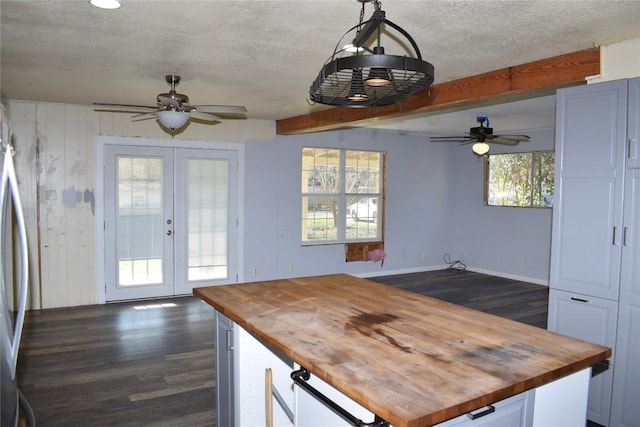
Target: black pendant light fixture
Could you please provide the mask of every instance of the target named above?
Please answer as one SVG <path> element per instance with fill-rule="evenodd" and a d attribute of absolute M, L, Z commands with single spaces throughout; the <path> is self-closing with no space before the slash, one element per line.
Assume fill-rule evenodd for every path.
<path fill-rule="evenodd" d="M 430 86 L 434 80 L 434 66 L 423 60 L 417 44 L 406 31 L 386 18 L 378 0 L 356 0 L 362 4 L 359 23 L 348 30 L 338 43 L 334 51 L 322 68 L 310 88 L 310 100 L 317 103 L 336 106 L 357 107 L 374 107 L 397 103 L 419 90 Z M 387 36 L 389 42 L 393 43 L 396 48 L 405 52 L 403 56 L 386 54 L 385 49 L 381 44 L 383 36 Z M 373 3 L 375 9 L 370 19 L 363 21 L 365 3 Z M 348 35 L 355 33 L 352 43 L 341 47 L 343 41 Z M 413 51 L 410 56 L 406 55 L 409 44 Z M 402 43 L 402 38 L 407 39 L 408 43 Z M 394 29 L 399 35 L 390 33 Z"/>

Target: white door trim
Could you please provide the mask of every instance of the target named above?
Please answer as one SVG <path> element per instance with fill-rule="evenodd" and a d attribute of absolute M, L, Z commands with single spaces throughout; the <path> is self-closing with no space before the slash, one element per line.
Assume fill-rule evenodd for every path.
<path fill-rule="evenodd" d="M 96 257 L 96 295 L 98 304 L 106 304 L 106 298 L 105 285 L 106 281 L 105 272 L 105 232 L 104 228 L 105 218 L 104 187 L 104 173 L 105 157 L 104 148 L 108 145 L 119 145 L 192 148 L 220 150 L 231 150 L 237 152 L 238 165 L 237 198 L 237 211 L 238 218 L 236 256 L 237 261 L 238 281 L 243 281 L 244 227 L 244 143 L 237 143 L 168 139 L 133 137 L 97 136 L 96 142 L 95 193 L 96 241 L 95 249 Z"/>

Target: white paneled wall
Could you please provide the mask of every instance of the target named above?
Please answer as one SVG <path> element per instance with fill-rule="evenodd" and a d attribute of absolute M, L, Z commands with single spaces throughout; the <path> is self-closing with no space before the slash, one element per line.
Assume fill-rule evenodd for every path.
<path fill-rule="evenodd" d="M 127 114 L 94 112 L 93 107 L 19 101 L 9 101 L 9 112 L 16 153 L 16 166 L 25 213 L 30 251 L 30 308 L 35 309 L 95 304 L 97 300 L 96 290 L 95 235 L 95 143 L 97 135 L 108 135 L 170 138 L 154 120 L 133 123 Z M 267 140 L 274 139 L 275 133 L 273 122 L 265 120 L 232 120 L 213 126 L 190 124 L 178 138 L 231 142 L 243 142 L 249 138 Z"/>

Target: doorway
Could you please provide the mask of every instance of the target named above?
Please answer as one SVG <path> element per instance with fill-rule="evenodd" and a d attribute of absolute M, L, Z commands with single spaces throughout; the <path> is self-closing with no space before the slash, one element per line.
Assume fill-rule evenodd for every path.
<path fill-rule="evenodd" d="M 231 283 L 237 281 L 237 193 L 238 151 L 225 150 L 155 146 L 104 145 L 104 259 L 105 301 L 113 301 L 190 294 L 194 287 Z"/>

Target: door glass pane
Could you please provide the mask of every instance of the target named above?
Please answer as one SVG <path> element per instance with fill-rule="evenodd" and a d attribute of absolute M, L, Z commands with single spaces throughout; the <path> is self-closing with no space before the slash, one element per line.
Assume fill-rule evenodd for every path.
<path fill-rule="evenodd" d="M 227 278 L 228 272 L 228 238 L 229 162 L 225 159 L 188 159 L 187 168 L 187 193 L 188 251 L 188 281 L 195 281 Z"/>
<path fill-rule="evenodd" d="M 118 234 L 118 286 L 131 286 L 163 283 L 163 269 L 162 260 L 164 235 L 162 190 L 163 180 L 163 157 L 152 158 L 117 156 L 117 166 L 118 188 L 117 192 Z"/>

